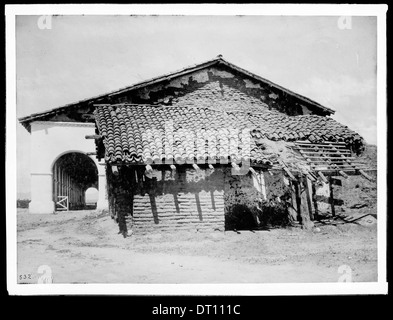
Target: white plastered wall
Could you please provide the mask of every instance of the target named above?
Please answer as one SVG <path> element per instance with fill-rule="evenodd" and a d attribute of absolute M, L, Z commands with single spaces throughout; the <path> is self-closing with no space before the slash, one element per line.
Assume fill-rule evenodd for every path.
<path fill-rule="evenodd" d="M 53 185 L 52 169 L 55 162 L 60 156 L 70 152 L 79 152 L 84 154 L 95 151 L 95 147 L 94 140 L 85 139 L 85 136 L 94 134 L 94 124 L 90 123 L 62 122 L 36 121 L 31 123 L 31 201 L 29 205 L 29 213 L 46 214 L 53 213 L 55 209 L 55 204 L 52 197 Z M 98 170 L 98 182 L 99 198 L 97 204 L 97 210 L 101 211 L 107 209 L 108 205 L 106 193 L 106 186 L 105 165 L 99 164 L 95 156 L 90 156 L 96 165 Z"/>

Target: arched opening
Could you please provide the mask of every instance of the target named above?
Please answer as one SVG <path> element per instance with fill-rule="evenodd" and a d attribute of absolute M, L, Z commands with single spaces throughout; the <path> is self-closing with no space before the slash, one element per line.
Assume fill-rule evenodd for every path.
<path fill-rule="evenodd" d="M 85 201 L 87 209 L 96 209 L 97 205 L 98 197 L 99 199 L 98 189 L 94 187 L 89 187 L 85 192 Z"/>
<path fill-rule="evenodd" d="M 63 155 L 56 160 L 53 166 L 53 200 L 55 203 L 55 211 L 72 210 L 80 210 L 87 209 L 86 202 L 86 190 L 92 187 L 98 189 L 98 171 L 96 165 L 93 160 L 83 153 L 75 152 L 70 152 Z"/>

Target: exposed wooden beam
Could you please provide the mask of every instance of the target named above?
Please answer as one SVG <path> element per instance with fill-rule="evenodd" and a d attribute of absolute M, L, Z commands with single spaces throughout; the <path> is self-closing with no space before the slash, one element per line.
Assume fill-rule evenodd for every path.
<path fill-rule="evenodd" d="M 316 180 L 310 173 L 306 173 L 306 176 L 310 181 L 315 182 L 316 182 Z"/>
<path fill-rule="evenodd" d="M 240 170 L 240 168 L 235 162 L 231 162 L 232 167 L 235 169 Z"/>
<path fill-rule="evenodd" d="M 327 179 L 321 171 L 318 171 L 318 174 L 320 178 L 321 178 L 324 183 L 328 183 L 328 180 Z"/>
<path fill-rule="evenodd" d="M 252 174 L 257 175 L 256 171 L 251 167 L 250 166 L 249 170 Z"/>
<path fill-rule="evenodd" d="M 300 144 L 308 146 L 316 145 L 318 145 L 317 144 L 315 144 L 306 142 L 301 140 L 296 140 L 298 141 L 294 141 L 298 144 Z M 339 142 L 334 142 L 334 144 L 341 145 L 345 145 L 345 142 L 341 142 L 337 141 Z M 325 144 L 318 144 L 319 145 L 323 145 L 322 146 Z M 330 141 L 329 144 L 331 143 Z"/>
<path fill-rule="evenodd" d="M 290 178 L 291 180 L 296 181 L 298 180 L 293 175 L 288 168 L 284 166 L 283 169 L 287 174 Z"/>
<path fill-rule="evenodd" d="M 83 119 L 90 120 L 94 120 L 95 118 L 96 117 L 92 114 L 83 114 L 82 117 Z"/>
<path fill-rule="evenodd" d="M 359 172 L 362 176 L 371 181 L 374 181 L 374 179 L 363 171 L 364 170 L 359 170 Z"/>
<path fill-rule="evenodd" d="M 93 139 L 98 140 L 102 138 L 102 136 L 100 135 L 87 135 L 86 134 L 85 139 Z"/>
<path fill-rule="evenodd" d="M 346 179 L 350 178 L 349 177 L 346 173 L 340 170 L 339 173 L 341 176 L 342 176 Z"/>
<path fill-rule="evenodd" d="M 87 152 L 86 155 L 90 156 L 94 156 L 98 154 L 95 152 Z"/>
<path fill-rule="evenodd" d="M 113 174 L 117 176 L 118 174 L 119 176 L 119 172 L 118 169 L 116 165 L 112 165 L 111 168 Z"/>
<path fill-rule="evenodd" d="M 176 171 L 176 166 L 172 164 L 171 163 L 170 167 L 172 171 Z"/>
<path fill-rule="evenodd" d="M 199 166 L 197 164 L 193 163 L 192 165 L 193 167 L 196 171 L 200 171 L 201 170 Z"/>

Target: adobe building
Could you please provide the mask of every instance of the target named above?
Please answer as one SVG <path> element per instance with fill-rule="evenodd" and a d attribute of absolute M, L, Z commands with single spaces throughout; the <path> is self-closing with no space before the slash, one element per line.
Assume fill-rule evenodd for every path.
<path fill-rule="evenodd" d="M 289 213 L 289 217 L 304 224 L 330 208 L 334 215 L 334 206 L 323 207 L 317 200 L 326 197 L 332 204 L 331 177 L 358 174 L 368 178 L 365 167 L 356 163 L 356 155 L 362 152 L 365 143 L 360 135 L 329 117 L 333 110 L 240 68 L 219 57 L 212 60 L 113 92 L 19 119 L 31 135 L 31 201 L 29 209 L 30 213 L 52 213 L 56 210 L 83 208 L 85 190 L 93 185 L 99 190 L 98 211 L 109 210 L 124 235 L 131 229 L 137 232 L 149 232 L 153 230 L 214 230 L 237 229 L 239 225 L 252 227 L 260 225 L 267 215 L 284 207 Z"/>

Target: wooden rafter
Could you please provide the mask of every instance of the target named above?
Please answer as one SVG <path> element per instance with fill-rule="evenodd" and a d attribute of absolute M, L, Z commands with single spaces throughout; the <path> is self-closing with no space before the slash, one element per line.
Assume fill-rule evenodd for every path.
<path fill-rule="evenodd" d="M 337 172 L 337 174 L 342 176 L 345 178 L 349 178 L 347 173 L 352 172 L 360 174 L 369 180 L 373 179 L 363 171 L 369 169 L 363 164 L 359 164 L 355 163 L 356 159 L 351 152 L 346 146 L 344 142 L 312 143 L 297 141 L 296 146 L 297 149 L 314 171 L 327 173 L 332 172 Z"/>

